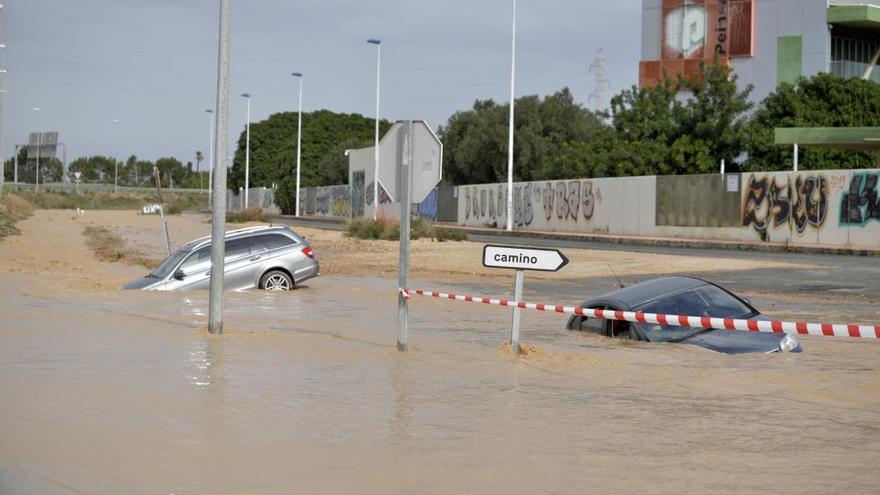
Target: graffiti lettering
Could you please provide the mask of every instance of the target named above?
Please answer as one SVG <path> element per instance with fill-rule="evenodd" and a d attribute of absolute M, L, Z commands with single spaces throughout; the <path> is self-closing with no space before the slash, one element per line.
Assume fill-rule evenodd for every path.
<path fill-rule="evenodd" d="M 853 173 L 848 191 L 842 195 L 841 203 L 840 226 L 864 226 L 871 221 L 880 221 L 880 191 L 878 185 L 880 174 L 874 173 L 867 173 L 857 174 Z"/>
<path fill-rule="evenodd" d="M 378 194 L 379 198 L 379 204 L 386 204 L 392 202 L 390 197 L 381 185 L 380 186 Z M 374 182 L 370 182 L 366 188 L 366 203 L 372 206 L 374 193 L 373 190 L 374 186 Z"/>
<path fill-rule="evenodd" d="M 829 182 L 824 175 L 796 175 L 791 185 L 791 178 L 780 181 L 767 177 L 758 177 L 753 175 L 749 177 L 743 205 L 743 225 L 752 227 L 760 236 L 762 240 L 768 240 L 768 229 L 772 219 L 772 228 L 778 228 L 789 224 L 799 234 L 803 234 L 808 226 L 818 230 L 824 225 L 828 212 Z"/>
<path fill-rule="evenodd" d="M 589 181 L 571 181 L 567 183 L 559 182 L 554 188 L 554 183 L 548 182 L 544 185 L 543 206 L 546 221 L 552 221 L 554 209 L 559 220 L 570 220 L 578 221 L 578 213 L 582 211 L 584 220 L 590 220 L 593 215 L 595 203 L 593 192 L 593 183 Z"/>
<path fill-rule="evenodd" d="M 325 216 L 351 216 L 351 188 L 347 185 L 340 185 L 336 186 L 316 187 L 316 193 L 315 214 Z"/>

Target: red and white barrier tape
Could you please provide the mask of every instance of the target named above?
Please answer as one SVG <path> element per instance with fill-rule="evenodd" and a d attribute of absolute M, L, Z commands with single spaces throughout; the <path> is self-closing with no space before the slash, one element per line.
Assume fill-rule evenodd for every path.
<path fill-rule="evenodd" d="M 694 328 L 736 330 L 756 332 L 799 334 L 880 339 L 880 326 L 849 324 L 839 324 L 767 321 L 660 314 L 583 308 L 575 306 L 565 306 L 546 304 L 539 304 L 449 293 L 409 289 L 400 291 L 408 298 L 412 295 L 427 296 L 460 301 L 521 308 L 526 309 L 632 322 L 660 324 Z"/>

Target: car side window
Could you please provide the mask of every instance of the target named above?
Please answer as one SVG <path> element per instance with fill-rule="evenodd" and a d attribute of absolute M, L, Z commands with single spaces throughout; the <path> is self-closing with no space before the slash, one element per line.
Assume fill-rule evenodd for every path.
<path fill-rule="evenodd" d="M 205 262 L 210 262 L 210 245 L 201 248 L 188 256 L 180 265 L 179 269 L 186 271 L 193 269 L 198 265 Z"/>
<path fill-rule="evenodd" d="M 267 251 L 267 247 L 264 241 L 264 236 L 254 236 L 249 238 L 250 248 L 250 253 L 262 253 Z"/>
<path fill-rule="evenodd" d="M 247 238 L 243 238 L 227 241 L 226 240 L 225 255 L 226 259 L 236 258 L 245 255 L 249 254 L 249 243 Z"/>
<path fill-rule="evenodd" d="M 586 331 L 592 333 L 601 334 L 605 334 L 605 321 L 597 318 L 593 318 L 583 317 L 580 322 L 578 329 L 582 331 Z"/>
<path fill-rule="evenodd" d="M 290 246 L 296 244 L 296 241 L 284 235 L 280 234 L 270 234 L 268 235 L 260 236 L 266 245 L 269 250 L 272 250 Z"/>

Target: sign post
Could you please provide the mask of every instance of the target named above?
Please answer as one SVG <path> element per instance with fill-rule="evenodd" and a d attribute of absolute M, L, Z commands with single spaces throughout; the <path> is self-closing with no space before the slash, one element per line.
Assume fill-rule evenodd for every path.
<path fill-rule="evenodd" d="M 421 121 L 396 122 L 392 130 L 399 126 L 403 127 L 403 142 L 397 161 L 397 176 L 385 179 L 386 184 L 392 185 L 391 189 L 400 203 L 400 241 L 397 347 L 400 352 L 407 351 L 408 313 L 407 300 L 410 296 L 406 293 L 408 272 L 410 237 L 410 223 L 411 207 L 414 202 L 421 203 L 430 193 L 440 180 L 442 167 L 442 144 L 427 124 Z M 383 151 L 383 156 L 391 155 Z M 380 181 L 376 177 L 376 185 Z"/>
<path fill-rule="evenodd" d="M 413 125 L 412 121 L 408 121 L 405 126 L 406 132 L 404 139 L 404 150 L 400 173 L 401 194 L 400 198 L 400 255 L 399 286 L 402 290 L 398 291 L 398 315 L 397 346 L 399 352 L 407 351 L 408 310 L 407 303 L 408 295 L 404 292 L 407 286 L 408 264 L 409 256 L 410 206 L 410 195 L 411 191 L 410 182 L 413 146 L 412 141 L 412 133 Z"/>
<path fill-rule="evenodd" d="M 483 266 L 491 268 L 499 268 L 514 269 L 516 273 L 515 277 L 514 300 L 517 304 L 522 298 L 524 270 L 548 271 L 555 272 L 568 264 L 569 260 L 564 254 L 555 249 L 545 249 L 509 246 L 485 245 L 483 252 Z M 511 347 L 515 357 L 520 354 L 520 316 L 518 304 L 513 305 L 511 336 Z"/>

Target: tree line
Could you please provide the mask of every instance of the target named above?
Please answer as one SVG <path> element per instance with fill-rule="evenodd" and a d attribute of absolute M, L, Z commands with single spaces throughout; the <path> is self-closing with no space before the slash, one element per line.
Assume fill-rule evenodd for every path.
<path fill-rule="evenodd" d="M 113 184 L 116 179 L 119 186 L 134 187 L 155 187 L 154 167 L 158 169 L 162 187 L 190 188 L 195 189 L 208 187 L 208 176 L 207 165 L 203 163 L 196 169 L 191 161 L 185 165 L 178 159 L 171 157 L 162 157 L 155 161 L 141 160 L 132 154 L 125 162 L 112 157 L 96 155 L 76 158 L 68 164 L 68 179 L 72 182 L 77 180 L 75 173 L 79 172 L 79 182 L 86 183 Z M 40 157 L 40 183 L 64 182 L 63 165 L 58 158 Z M 18 182 L 34 183 L 37 174 L 36 159 L 28 159 L 26 146 L 19 149 L 18 164 Z M 5 180 L 9 182 L 13 181 L 15 164 L 14 159 L 8 159 L 5 163 L 4 174 Z"/>
<path fill-rule="evenodd" d="M 846 79 L 824 73 L 781 85 L 757 105 L 750 102 L 751 86 L 739 87 L 736 76 L 725 64 L 702 64 L 701 77 L 668 79 L 654 87 L 633 86 L 612 97 L 608 111 L 595 113 L 577 103 L 568 87 L 543 97 L 531 94 L 515 100 L 514 181 L 620 176 L 716 173 L 723 158 L 728 171 L 786 170 L 792 167 L 791 149 L 773 144 L 775 127 L 807 127 L 880 126 L 880 84 L 855 78 Z M 476 100 L 471 109 L 456 112 L 437 131 L 444 145 L 444 183 L 451 185 L 507 181 L 508 105 L 489 100 Z M 373 146 L 375 120 L 361 115 L 320 110 L 302 114 L 301 187 L 348 183 L 348 149 Z M 285 212 L 295 208 L 297 112 L 279 112 L 251 125 L 249 184 L 253 187 L 277 187 L 276 200 Z M 120 186 L 154 186 L 153 165 L 159 169 L 163 185 L 179 187 L 209 187 L 204 164 L 198 174 L 192 165 L 171 157 L 159 158 L 155 163 L 132 156 L 118 164 Z M 802 149 L 800 169 L 862 168 L 876 166 L 876 152 L 815 148 Z M 68 165 L 71 172 L 81 171 L 81 181 L 112 183 L 117 162 L 112 156 L 79 157 Z M 244 185 L 246 136 L 242 128 L 228 178 L 229 188 L 235 190 Z M 41 181 L 61 181 L 61 163 L 55 159 L 41 161 Z M 19 157 L 19 181 L 33 182 L 35 171 L 23 148 Z M 6 162 L 6 180 L 12 180 L 12 160 Z M 380 120 L 380 134 L 384 134 L 392 123 Z"/>

